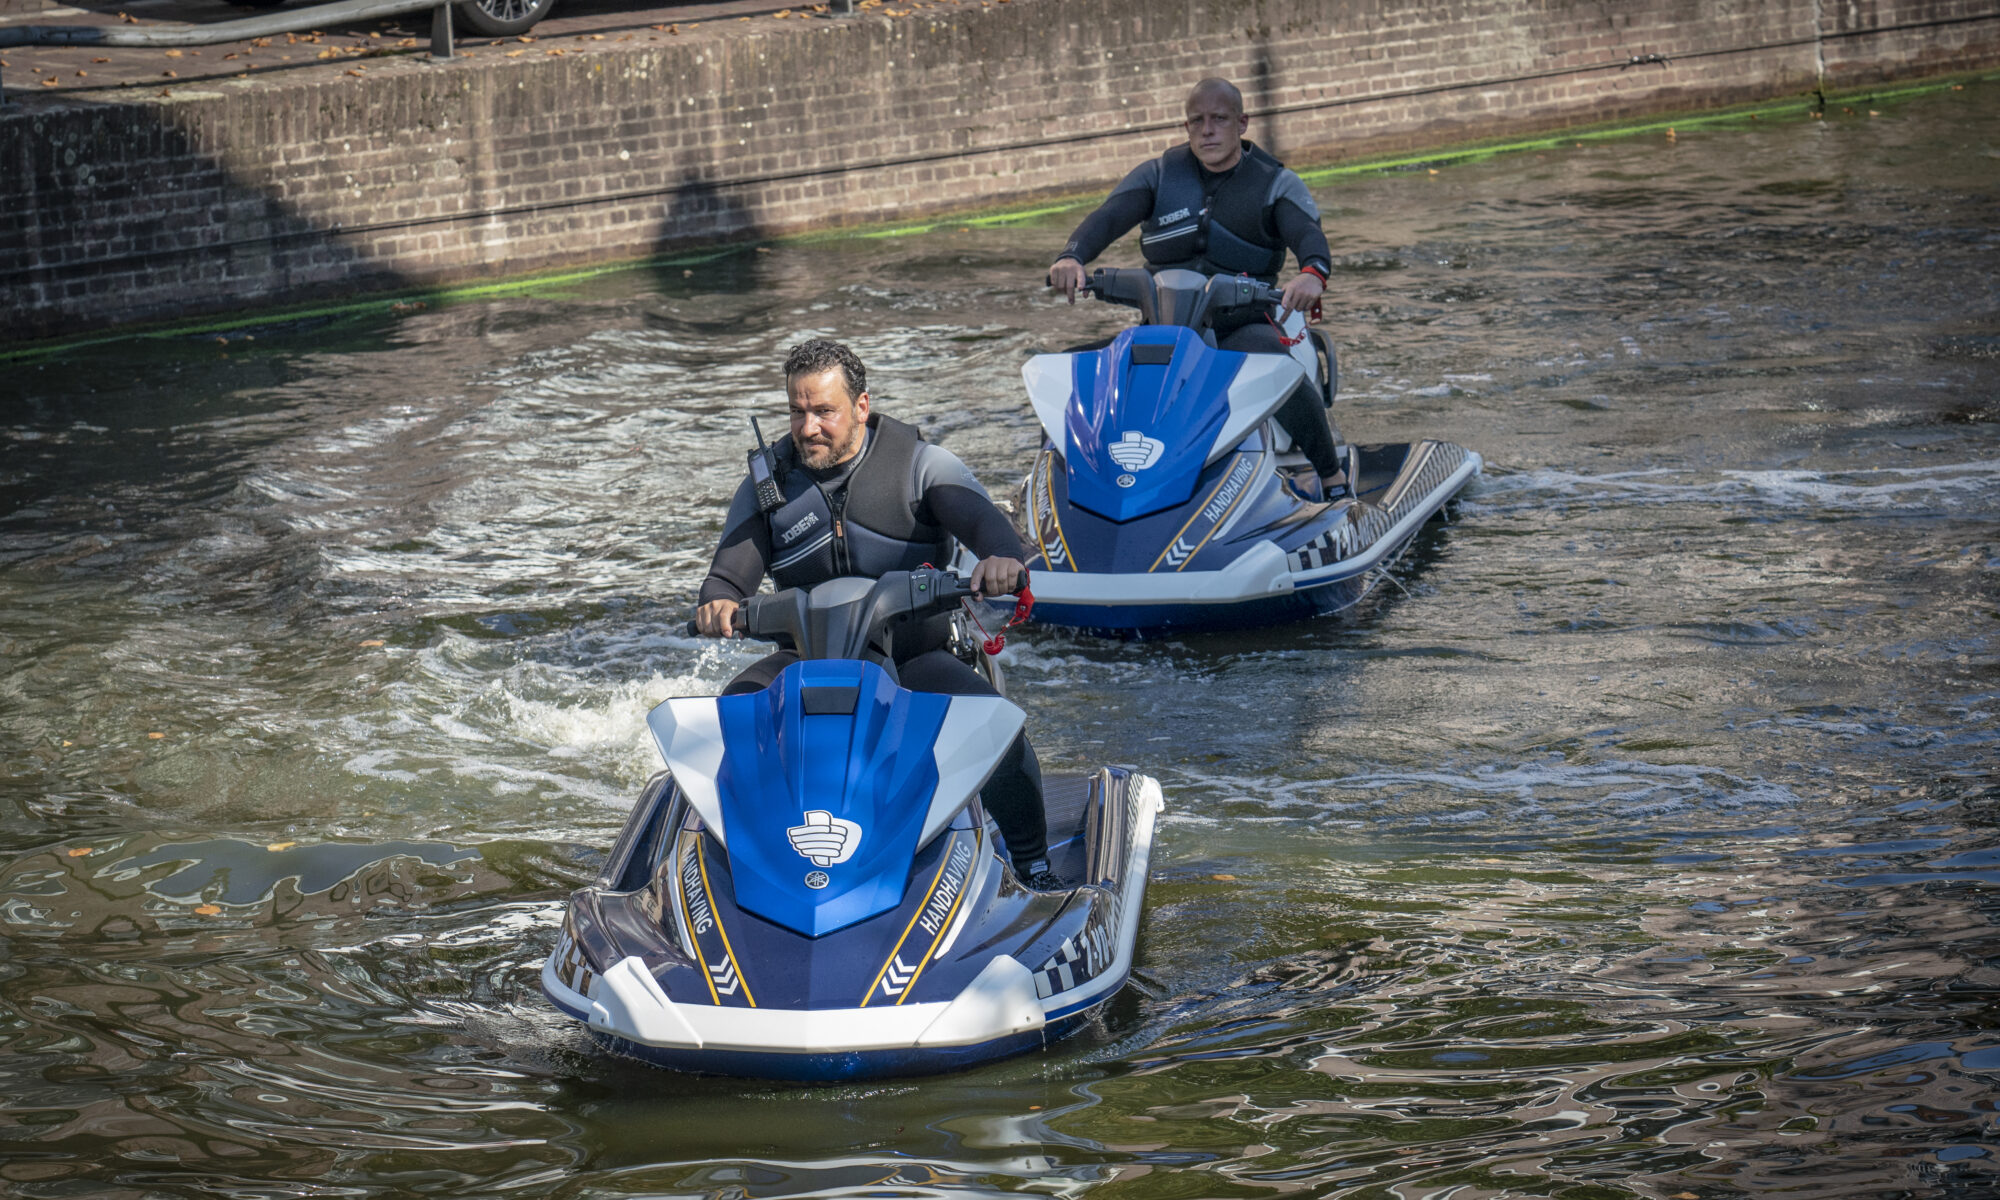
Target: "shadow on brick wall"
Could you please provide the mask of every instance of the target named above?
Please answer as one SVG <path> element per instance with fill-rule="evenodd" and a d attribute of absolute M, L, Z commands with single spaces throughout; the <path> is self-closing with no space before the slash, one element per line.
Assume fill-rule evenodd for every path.
<path fill-rule="evenodd" d="M 741 186 L 717 186 L 697 170 L 687 169 L 666 201 L 654 247 L 656 259 L 654 270 L 660 292 L 670 295 L 687 293 L 690 279 L 698 275 L 705 281 L 699 290 L 751 291 L 760 289 L 768 274 L 764 255 L 756 253 L 749 245 L 766 232 Z M 674 259 L 719 243 L 735 243 L 739 252 L 724 252 L 692 266 Z"/>
<path fill-rule="evenodd" d="M 0 223 L 0 339 L 64 336 L 115 322 L 159 320 L 244 307 L 277 296 L 290 303 L 338 294 L 409 287 L 413 281 L 374 260 L 270 189 L 241 181 L 218 159 L 201 151 L 197 135 L 175 123 L 174 106 L 77 103 L 55 110 L 12 111 L 0 116 L 0 211 L 19 215 Z"/>

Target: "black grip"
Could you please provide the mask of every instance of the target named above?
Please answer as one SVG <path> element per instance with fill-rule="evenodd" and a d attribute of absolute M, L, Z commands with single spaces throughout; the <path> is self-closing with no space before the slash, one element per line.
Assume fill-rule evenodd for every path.
<path fill-rule="evenodd" d="M 731 631 L 739 633 L 746 631 L 746 605 L 740 605 L 732 612 L 731 625 Z M 694 637 L 707 636 L 702 634 L 695 620 L 688 620 L 680 628 L 682 636 Z"/>

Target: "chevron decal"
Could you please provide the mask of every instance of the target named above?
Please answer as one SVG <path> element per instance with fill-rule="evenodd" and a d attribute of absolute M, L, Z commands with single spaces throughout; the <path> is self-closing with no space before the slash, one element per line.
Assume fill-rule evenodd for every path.
<path fill-rule="evenodd" d="M 719 963 L 704 963 L 718 995 L 734 995 L 741 983 L 734 961 L 726 957 Z"/>
<path fill-rule="evenodd" d="M 961 908 L 967 885 L 972 879 L 974 865 L 984 847 L 981 833 L 954 834 L 926 895 L 876 977 L 864 994 L 859 1006 L 867 1007 L 871 1002 L 888 998 L 898 1005 L 904 1002 Z M 907 945 L 914 957 L 907 961 L 901 956 Z"/>
<path fill-rule="evenodd" d="M 890 963 L 884 972 L 881 982 L 882 992 L 889 997 L 900 996 L 908 987 L 916 973 L 916 968 L 903 962 L 901 955 L 893 955 Z"/>
<path fill-rule="evenodd" d="M 1180 570 L 1223 526 L 1239 500 L 1250 490 L 1249 486 L 1263 464 L 1263 451 L 1238 452 L 1230 468 L 1206 496 L 1201 507 L 1187 519 L 1170 543 L 1147 570 L 1156 571 L 1161 569 Z"/>

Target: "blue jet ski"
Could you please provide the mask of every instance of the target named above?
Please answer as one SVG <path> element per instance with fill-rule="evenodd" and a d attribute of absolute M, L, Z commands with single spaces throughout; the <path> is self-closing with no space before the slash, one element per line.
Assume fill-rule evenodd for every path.
<path fill-rule="evenodd" d="M 676 1070 L 783 1079 L 828 1080 L 941 1072 L 1038 1047 L 1076 1029 L 1123 987 L 1131 968 L 1161 792 L 1154 779 L 1114 768 L 1045 780 L 1051 865 L 1068 890 L 1035 892 L 1019 881 L 977 794 L 1025 721 L 1023 711 L 1002 697 L 932 695 L 900 688 L 892 665 L 894 630 L 955 609 L 971 590 L 948 572 L 926 569 L 757 595 L 737 611 L 742 631 L 795 649 L 803 656 L 762 693 L 664 701 L 647 718 L 668 768 L 648 782 L 597 881 L 571 895 L 560 937 L 541 974 L 545 994 L 613 1051 Z"/>
<path fill-rule="evenodd" d="M 1122 636 L 1254 626 L 1336 611 L 1357 602 L 1424 524 L 1481 470 L 1480 455 L 1441 440 L 1340 447 L 1353 494 L 1323 498 L 1315 474 L 1272 417 L 1297 388 L 1314 388 L 1329 407 L 1337 392 L 1337 361 L 1331 341 L 1293 314 L 1284 330 L 1298 339 L 1290 354 L 1245 354 L 1217 350 L 1210 322 L 1221 309 L 1275 305 L 1281 293 L 1248 277 L 1206 276 L 1190 271 L 1096 270 L 1085 289 L 1099 298 L 1139 309 L 1140 324 L 1120 332 L 1103 350 L 1033 356 L 1023 367 L 1023 378 L 1046 439 L 1016 499 L 1015 516 L 1031 549 L 1038 621 Z"/>

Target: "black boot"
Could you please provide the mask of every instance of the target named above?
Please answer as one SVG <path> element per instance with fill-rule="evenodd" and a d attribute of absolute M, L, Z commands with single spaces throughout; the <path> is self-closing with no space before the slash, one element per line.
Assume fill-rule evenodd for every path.
<path fill-rule="evenodd" d="M 1047 858 L 1036 858 L 1023 863 L 1014 863 L 1014 870 L 1024 886 L 1035 891 L 1046 892 L 1063 890 L 1067 885 L 1052 870 Z"/>

